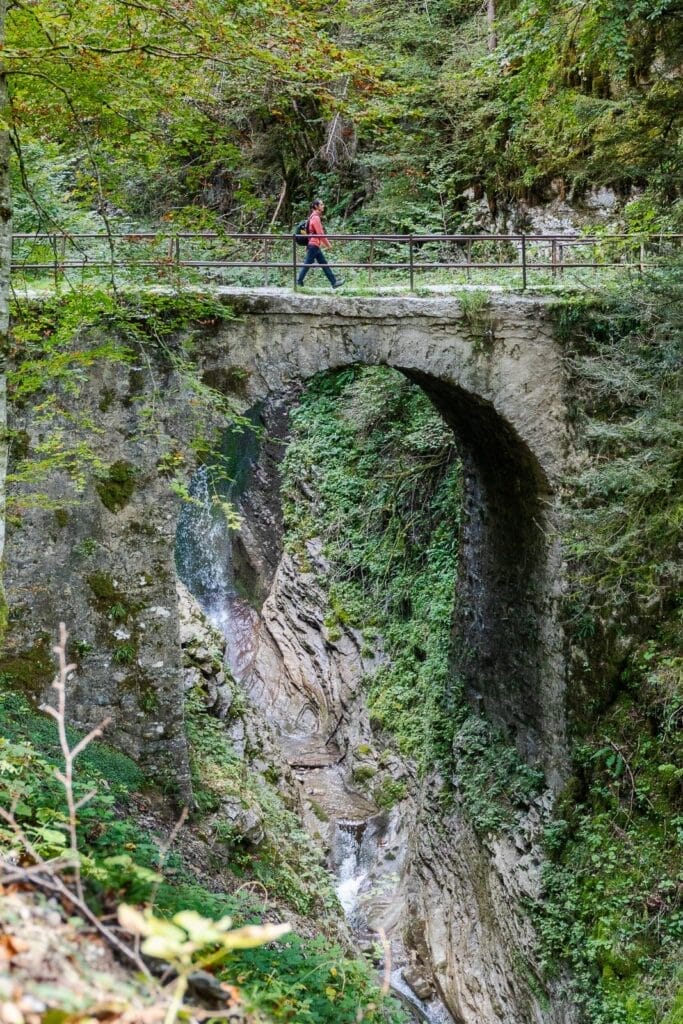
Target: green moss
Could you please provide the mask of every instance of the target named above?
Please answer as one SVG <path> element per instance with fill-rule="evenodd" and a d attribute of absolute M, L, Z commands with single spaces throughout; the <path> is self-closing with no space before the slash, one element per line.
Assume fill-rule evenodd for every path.
<path fill-rule="evenodd" d="M 315 817 L 324 824 L 330 821 L 330 816 L 320 804 L 315 800 L 309 797 L 308 802 Z"/>
<path fill-rule="evenodd" d="M 107 412 L 111 406 L 115 396 L 115 392 L 109 388 L 104 388 L 98 406 L 99 411 L 103 413 Z"/>
<path fill-rule="evenodd" d="M 10 445 L 10 455 L 14 464 L 23 460 L 28 456 L 30 448 L 30 437 L 27 431 L 23 430 L 16 430 L 9 433 Z"/>
<path fill-rule="evenodd" d="M 89 558 L 95 553 L 98 547 L 98 542 L 92 538 L 88 537 L 78 543 L 74 548 L 74 553 L 83 558 Z"/>
<path fill-rule="evenodd" d="M 57 523 L 60 528 L 64 528 L 68 525 L 70 518 L 69 514 L 66 509 L 60 508 L 54 509 L 54 516 Z"/>
<path fill-rule="evenodd" d="M 56 669 L 56 664 L 50 653 L 50 645 L 49 638 L 41 638 L 32 647 L 20 653 L 9 655 L 0 659 L 0 678 L 5 684 L 19 689 L 27 693 L 36 694 L 41 692 L 54 677 Z"/>
<path fill-rule="evenodd" d="M 123 460 L 118 460 L 111 465 L 106 474 L 96 482 L 95 488 L 102 502 L 109 511 L 118 512 L 127 505 L 135 489 L 136 483 L 136 470 L 131 464 Z"/>
<path fill-rule="evenodd" d="M 153 688 L 148 687 L 142 690 L 139 696 L 138 705 L 145 714 L 151 714 L 157 712 L 160 706 L 158 696 L 156 692 Z"/>
<path fill-rule="evenodd" d="M 98 571 L 88 575 L 87 580 L 89 586 L 97 602 L 108 606 L 114 603 L 119 596 L 119 592 L 110 574 Z"/>
<path fill-rule="evenodd" d="M 352 778 L 355 783 L 362 784 L 373 778 L 377 773 L 377 768 L 371 765 L 363 764 L 355 767 L 352 772 Z"/>
<path fill-rule="evenodd" d="M 378 807 L 388 810 L 407 796 L 407 787 L 405 783 L 389 778 L 383 780 L 374 787 L 373 792 L 373 798 Z"/>

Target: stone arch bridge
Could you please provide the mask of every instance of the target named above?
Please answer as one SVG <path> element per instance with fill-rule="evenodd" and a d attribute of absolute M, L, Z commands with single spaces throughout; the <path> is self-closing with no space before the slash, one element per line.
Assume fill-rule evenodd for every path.
<path fill-rule="evenodd" d="M 464 462 L 466 486 L 458 606 L 459 664 L 470 698 L 512 737 L 525 758 L 542 760 L 554 785 L 561 778 L 565 756 L 565 664 L 558 608 L 562 572 L 557 528 L 558 494 L 570 448 L 563 385 L 562 353 L 554 336 L 552 301 L 530 296 L 472 293 L 460 298 L 304 296 L 287 293 L 226 289 L 222 297 L 238 314 L 198 339 L 202 375 L 215 386 L 240 376 L 245 406 L 289 392 L 316 373 L 358 364 L 384 364 L 399 371 L 422 388 L 454 432 Z M 174 762 L 180 776 L 186 763 L 182 735 L 182 672 L 173 586 L 173 545 L 177 508 L 164 492 L 151 454 L 134 437 L 135 404 L 128 401 L 120 368 L 107 368 L 93 376 L 88 399 L 106 423 L 107 460 L 128 459 L 136 465 L 138 489 L 125 508 L 104 508 L 94 492 L 81 501 L 79 517 L 69 537 L 52 526 L 49 545 L 36 540 L 29 559 L 26 531 L 46 528 L 38 510 L 8 542 L 6 581 L 9 603 L 19 609 L 9 655 L 16 655 L 59 615 L 80 623 L 106 599 L 96 587 L 126 594 L 139 610 L 137 621 L 138 662 L 154 692 L 154 716 L 131 701 L 129 674 L 121 664 L 112 675 L 111 653 L 101 649 L 97 624 L 76 625 L 94 651 L 83 656 L 83 672 L 90 676 L 89 691 L 81 691 L 74 712 L 79 723 L 90 724 L 109 712 L 123 746 L 135 754 Z M 125 538 L 147 531 L 148 571 L 125 554 Z M 25 413 L 17 412 L 14 425 L 32 433 Z M 102 549 L 87 554 L 88 538 Z"/>

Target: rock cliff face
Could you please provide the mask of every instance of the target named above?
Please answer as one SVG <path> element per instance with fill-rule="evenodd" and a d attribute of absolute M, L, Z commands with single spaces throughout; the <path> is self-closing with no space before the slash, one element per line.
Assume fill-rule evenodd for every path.
<path fill-rule="evenodd" d="M 145 765 L 150 774 L 176 786 L 182 798 L 189 796 L 189 777 L 183 715 L 181 649 L 179 639 L 174 552 L 178 500 L 172 493 L 162 459 L 170 450 L 189 471 L 193 463 L 191 418 L 187 415 L 187 397 L 174 369 L 162 359 L 155 366 L 118 364 L 97 360 L 88 373 L 87 386 L 77 398 L 66 393 L 59 398 L 90 425 L 86 436 L 103 468 L 79 493 L 65 472 L 55 471 L 34 487 L 14 485 L 14 497 L 28 502 L 28 509 L 9 526 L 4 578 L 10 612 L 5 648 L 0 667 L 16 684 L 31 689 L 37 700 L 48 692 L 55 665 L 50 652 L 59 620 L 65 621 L 71 634 L 70 653 L 79 664 L 70 712 L 76 724 L 92 727 L 108 716 L 114 721 L 109 733 L 125 752 Z M 47 428 L 33 409 L 16 403 L 11 409 L 10 426 L 14 438 L 21 437 L 25 457 L 38 463 Z M 43 495 L 32 508 L 31 491 Z M 154 408 L 154 428 L 150 429 L 150 411 Z M 94 337 L 89 342 L 94 348 L 101 338 Z M 86 441 L 85 428 L 77 439 Z"/>

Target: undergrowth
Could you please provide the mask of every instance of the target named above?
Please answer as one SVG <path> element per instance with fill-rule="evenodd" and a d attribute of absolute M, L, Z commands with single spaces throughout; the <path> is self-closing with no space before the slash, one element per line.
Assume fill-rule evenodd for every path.
<path fill-rule="evenodd" d="M 88 901 L 98 913 L 109 913 L 122 902 L 145 903 L 153 899 L 155 913 L 167 918 L 187 909 L 216 920 L 229 915 L 238 926 L 272 919 L 273 902 L 262 903 L 241 883 L 248 873 L 235 850 L 223 847 L 224 868 L 235 869 L 235 887 L 230 891 L 213 892 L 198 878 L 180 843 L 178 851 L 164 852 L 164 839 L 138 824 L 142 799 L 160 797 L 131 760 L 102 743 L 93 743 L 81 754 L 75 788 L 77 799 L 94 789 L 96 794 L 79 811 L 78 830 L 83 882 Z M 287 936 L 274 946 L 235 952 L 217 976 L 239 986 L 247 1005 L 272 1020 L 300 1024 L 399 1024 L 405 1018 L 395 1002 L 382 996 L 370 968 L 364 962 L 351 960 L 327 938 L 313 939 Z M 68 845 L 68 820 L 63 789 L 54 774 L 61 761 L 55 722 L 37 713 L 23 696 L 0 689 L 0 806 L 7 808 L 13 803 L 16 819 L 42 857 L 62 856 Z M 322 888 L 322 870 L 314 864 L 302 834 L 286 835 L 293 819 L 272 794 L 260 795 L 265 809 L 278 820 L 267 819 L 269 829 L 282 828 L 276 839 L 284 843 L 276 869 L 268 875 L 280 909 L 287 903 L 300 906 L 304 890 L 315 892 L 308 910 L 323 909 L 330 887 Z M 221 745 L 218 730 L 196 706 L 192 714 L 205 743 L 195 747 L 196 758 L 212 751 L 211 767 L 231 774 L 236 761 Z M 16 846 L 16 836 L 3 822 L 0 826 L 0 851 L 7 853 Z M 221 779 L 212 778 L 209 796 L 198 786 L 199 803 L 209 807 L 222 787 Z M 287 857 L 293 878 L 299 869 L 310 872 L 304 881 L 297 879 L 291 892 L 283 884 Z M 192 830 L 201 837 L 202 814 Z M 243 791 L 245 770 L 241 763 Z M 70 730 L 71 742 L 78 736 Z M 195 759 L 195 781 L 199 781 Z"/>
<path fill-rule="evenodd" d="M 576 994 L 586 1021 L 596 1024 L 681 1024 L 680 955 L 683 933 L 683 881 L 680 872 L 683 831 L 683 674 L 680 585 L 681 472 L 683 468 L 682 392 L 683 291 L 680 267 L 648 279 L 641 287 L 562 306 L 559 325 L 572 377 L 573 412 L 590 457 L 574 481 L 566 540 L 570 585 L 567 601 L 567 628 L 575 651 L 574 726 L 574 769 L 545 840 L 550 858 L 540 922 L 548 970 L 567 962 L 576 980 Z"/>

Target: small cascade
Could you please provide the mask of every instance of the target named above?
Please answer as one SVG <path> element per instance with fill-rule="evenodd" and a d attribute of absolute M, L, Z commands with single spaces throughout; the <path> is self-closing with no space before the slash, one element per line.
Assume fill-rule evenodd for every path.
<path fill-rule="evenodd" d="M 333 840 L 332 859 L 337 881 L 336 892 L 347 919 L 355 932 L 360 931 L 362 927 L 362 912 L 359 906 L 359 896 L 363 883 L 368 879 L 368 870 L 362 866 L 362 842 L 366 827 L 366 821 L 347 821 L 341 820 L 336 823 Z"/>
<path fill-rule="evenodd" d="M 377 842 L 377 832 L 367 820 L 342 820 L 336 821 L 332 839 L 331 859 L 337 882 L 336 892 L 350 926 L 358 940 L 364 944 L 377 939 L 368 926 L 364 897 L 371 898 L 373 885 L 377 885 L 378 879 L 373 877 L 373 868 L 380 854 Z M 453 1024 L 453 1019 L 443 1004 L 436 997 L 425 1001 L 419 998 L 404 978 L 402 965 L 391 971 L 391 990 L 411 1015 L 414 1022 L 426 1022 L 430 1024 Z"/>
<path fill-rule="evenodd" d="M 190 500 L 184 503 L 180 511 L 175 551 L 178 576 L 196 598 L 208 618 L 223 634 L 227 641 L 226 660 L 232 674 L 238 680 L 246 676 L 254 651 L 254 635 L 258 616 L 248 603 L 239 595 L 234 578 L 232 550 L 232 533 L 221 502 L 231 501 L 243 490 L 257 449 L 255 431 L 245 431 L 239 448 L 232 434 L 226 434 L 223 453 L 217 467 L 202 465 L 192 477 L 189 489 Z"/>
<path fill-rule="evenodd" d="M 192 477 L 189 489 L 190 501 L 184 502 L 179 515 L 176 549 L 176 563 L 179 577 L 198 600 L 206 614 L 215 625 L 221 626 L 230 604 L 236 595 L 232 571 L 231 544 L 230 531 L 224 515 L 214 501 L 211 492 L 209 467 L 203 464 Z"/>

